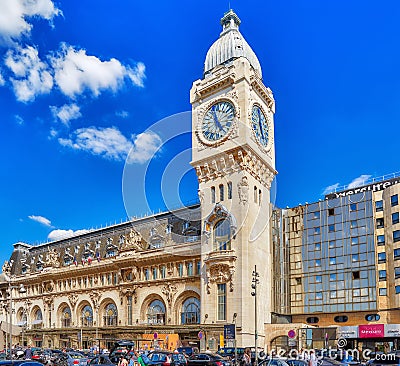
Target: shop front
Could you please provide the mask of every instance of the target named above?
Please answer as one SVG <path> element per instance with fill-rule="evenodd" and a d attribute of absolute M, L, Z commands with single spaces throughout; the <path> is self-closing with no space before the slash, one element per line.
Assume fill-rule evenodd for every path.
<path fill-rule="evenodd" d="M 338 345 L 340 348 L 357 350 L 365 355 L 366 355 L 370 352 L 382 352 L 387 353 L 393 351 L 398 350 L 400 345 L 400 324 L 365 324 L 365 325 L 341 327 L 338 328 L 337 333 Z"/>

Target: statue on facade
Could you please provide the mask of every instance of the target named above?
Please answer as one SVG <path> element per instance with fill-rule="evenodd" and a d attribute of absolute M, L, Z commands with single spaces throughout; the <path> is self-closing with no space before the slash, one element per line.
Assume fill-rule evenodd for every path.
<path fill-rule="evenodd" d="M 127 239 L 123 247 L 125 250 L 131 249 L 139 251 L 143 250 L 142 239 L 142 237 L 140 233 L 132 229 L 131 229 Z"/>
<path fill-rule="evenodd" d="M 59 254 L 60 253 L 57 253 L 56 249 L 50 249 L 49 247 L 48 252 L 46 255 L 45 262 L 45 267 L 49 267 L 58 268 L 60 267 Z"/>
<path fill-rule="evenodd" d="M 248 200 L 248 195 L 249 187 L 248 180 L 246 176 L 245 175 L 237 185 L 238 187 L 239 202 L 245 204 L 243 205 L 247 204 Z"/>

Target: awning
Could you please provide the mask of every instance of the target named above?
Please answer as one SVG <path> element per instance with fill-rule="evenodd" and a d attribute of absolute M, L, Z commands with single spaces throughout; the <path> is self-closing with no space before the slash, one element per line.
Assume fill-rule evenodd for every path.
<path fill-rule="evenodd" d="M 16 325 L 21 327 L 26 326 L 27 322 L 28 321 L 21 321 L 16 324 Z"/>
<path fill-rule="evenodd" d="M 41 319 L 37 319 L 33 321 L 32 324 L 32 325 L 41 324 L 42 324 L 43 320 Z"/>
<path fill-rule="evenodd" d="M 0 328 L 1 330 L 2 331 L 8 334 L 9 334 L 9 323 L 2 320 Z M 12 334 L 13 336 L 17 336 L 21 334 L 21 328 L 18 326 L 13 324 L 12 327 Z"/>

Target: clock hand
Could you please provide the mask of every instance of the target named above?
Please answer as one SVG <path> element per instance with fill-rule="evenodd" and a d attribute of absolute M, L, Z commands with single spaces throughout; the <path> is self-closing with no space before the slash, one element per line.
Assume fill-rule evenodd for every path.
<path fill-rule="evenodd" d="M 265 139 L 262 126 L 261 123 L 261 117 L 260 110 L 258 107 L 257 110 L 259 119 L 258 121 L 260 129 L 261 134 L 263 139 L 265 140 Z"/>
<path fill-rule="evenodd" d="M 217 126 L 220 130 L 223 130 L 223 127 L 222 126 L 218 120 L 214 107 L 210 110 L 212 111 L 214 121 Z"/>

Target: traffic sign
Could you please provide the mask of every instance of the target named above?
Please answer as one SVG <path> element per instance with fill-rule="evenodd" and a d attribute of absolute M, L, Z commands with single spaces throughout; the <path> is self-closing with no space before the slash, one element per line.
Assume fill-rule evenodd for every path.
<path fill-rule="evenodd" d="M 292 339 L 296 337 L 296 333 L 295 330 L 289 330 L 288 335 L 288 337 Z"/>
<path fill-rule="evenodd" d="M 153 335 L 154 339 L 157 339 L 158 338 L 158 334 L 156 331 Z"/>
<path fill-rule="evenodd" d="M 203 337 L 203 333 L 204 332 L 200 331 L 198 333 L 198 338 L 201 340 Z"/>

